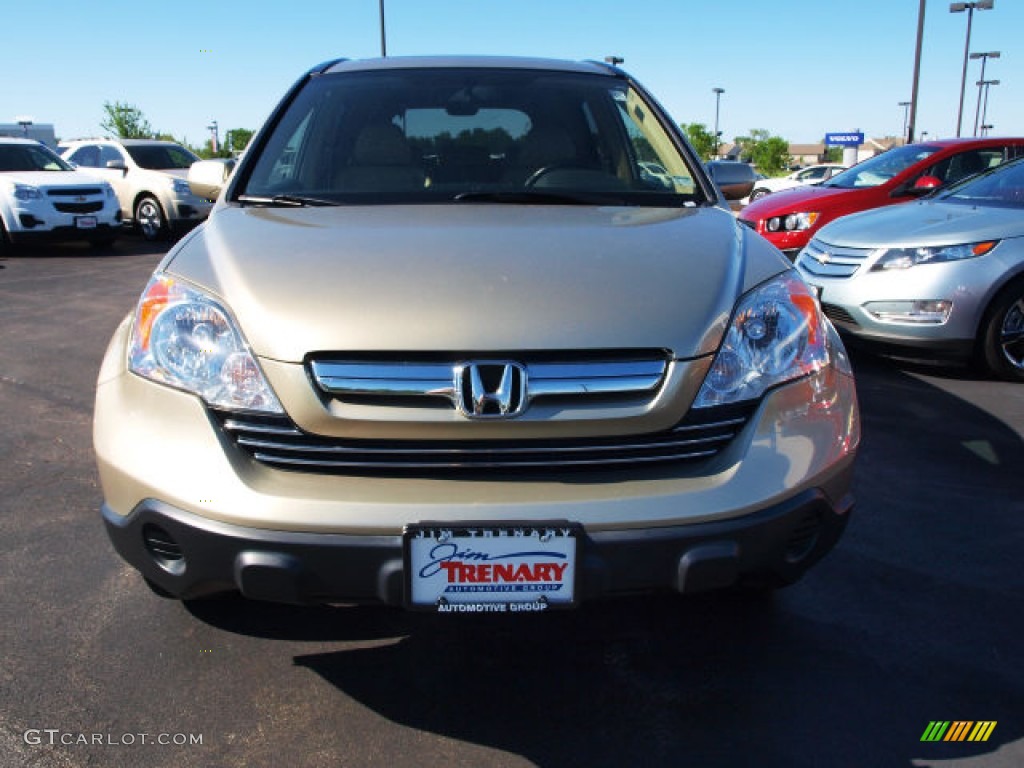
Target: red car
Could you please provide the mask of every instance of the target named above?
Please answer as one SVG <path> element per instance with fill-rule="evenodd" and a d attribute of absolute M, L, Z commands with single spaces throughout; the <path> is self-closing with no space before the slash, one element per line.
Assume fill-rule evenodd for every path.
<path fill-rule="evenodd" d="M 775 193 L 750 204 L 739 213 L 739 219 L 762 235 L 791 258 L 806 245 L 818 229 L 837 218 L 860 211 L 913 200 L 935 189 L 1024 154 L 1024 138 L 982 138 L 937 140 L 894 148 L 860 163 L 820 184 Z"/>

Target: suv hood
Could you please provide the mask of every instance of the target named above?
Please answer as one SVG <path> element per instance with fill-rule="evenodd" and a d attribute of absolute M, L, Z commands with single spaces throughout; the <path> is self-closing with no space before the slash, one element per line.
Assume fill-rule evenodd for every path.
<path fill-rule="evenodd" d="M 661 209 L 461 204 L 329 207 L 296 209 L 223 207 L 170 257 L 166 270 L 218 294 L 235 316 L 246 339 L 259 356 L 298 363 L 313 351 L 436 351 L 491 352 L 556 349 L 664 349 L 683 359 L 715 351 L 742 286 L 747 248 L 752 240 L 727 212 L 717 208 Z M 765 270 L 780 271 L 775 260 L 765 258 Z"/>
<path fill-rule="evenodd" d="M 817 240 L 833 245 L 862 248 L 952 245 L 1024 236 L 1024 227 L 1020 209 L 934 201 L 927 201 L 912 204 L 882 208 L 851 215 L 832 222 L 818 233 Z"/>
<path fill-rule="evenodd" d="M 105 181 L 77 170 L 75 171 L 31 171 L 5 172 L 0 175 L 0 181 L 5 181 L 39 187 L 51 188 L 75 186 L 87 186 L 108 185 Z"/>

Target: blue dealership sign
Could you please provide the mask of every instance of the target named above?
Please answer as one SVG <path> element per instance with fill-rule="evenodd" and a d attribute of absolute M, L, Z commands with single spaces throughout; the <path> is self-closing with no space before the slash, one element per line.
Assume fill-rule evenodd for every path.
<path fill-rule="evenodd" d="M 864 143 L 864 134 L 860 132 L 849 132 L 847 133 L 827 133 L 825 136 L 825 145 L 830 146 L 858 147 Z"/>

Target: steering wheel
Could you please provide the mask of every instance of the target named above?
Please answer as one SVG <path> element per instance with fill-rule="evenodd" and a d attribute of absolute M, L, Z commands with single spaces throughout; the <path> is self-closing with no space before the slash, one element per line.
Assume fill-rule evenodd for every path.
<path fill-rule="evenodd" d="M 537 185 L 541 179 L 555 171 L 568 169 L 572 167 L 565 164 L 552 164 L 543 166 L 531 174 L 524 182 L 524 186 L 529 188 Z"/>

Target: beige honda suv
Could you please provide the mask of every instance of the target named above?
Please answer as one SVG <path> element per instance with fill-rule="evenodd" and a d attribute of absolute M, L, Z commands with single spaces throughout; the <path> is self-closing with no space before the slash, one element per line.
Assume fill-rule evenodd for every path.
<path fill-rule="evenodd" d="M 335 61 L 309 72 L 291 89 L 250 146 L 207 221 L 169 251 L 112 339 L 99 376 L 93 434 L 104 495 L 103 518 L 114 547 L 161 594 L 187 599 L 236 590 L 251 598 L 288 602 L 377 602 L 444 613 L 539 612 L 613 594 L 792 583 L 837 543 L 852 509 L 851 474 L 860 431 L 854 383 L 842 344 L 804 283 L 778 251 L 736 221 L 671 117 L 627 73 L 599 63 L 468 57 Z M 665 169 L 664 180 L 643 172 L 652 162 Z"/>

